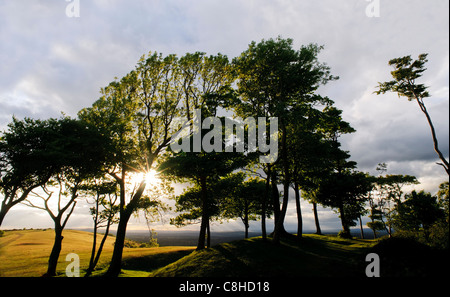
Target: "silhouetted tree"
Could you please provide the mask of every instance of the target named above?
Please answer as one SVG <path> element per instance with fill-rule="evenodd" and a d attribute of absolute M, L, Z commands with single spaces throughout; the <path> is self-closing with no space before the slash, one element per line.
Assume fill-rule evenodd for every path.
<path fill-rule="evenodd" d="M 203 53 L 187 54 L 179 59 L 174 55 L 163 56 L 156 53 L 150 53 L 141 57 L 135 69 L 119 80 L 114 81 L 102 90 L 102 97 L 89 108 L 82 110 L 78 116 L 101 128 L 108 137 L 113 140 L 115 146 L 111 158 L 111 165 L 108 169 L 109 173 L 119 184 L 120 192 L 119 211 L 120 217 L 112 259 L 107 275 L 116 276 L 120 273 L 126 230 L 129 219 L 138 206 L 146 187 L 144 179 L 133 193 L 127 193 L 126 182 L 131 174 L 138 172 L 144 173 L 150 171 L 160 159 L 179 129 L 174 118 L 183 118 L 193 119 L 194 109 L 202 105 L 208 94 L 218 93 L 222 88 L 226 88 L 232 81 L 231 71 L 227 57 L 219 54 L 215 56 L 207 56 Z M 125 197 L 130 194 L 130 198 Z"/>
<path fill-rule="evenodd" d="M 19 120 L 13 117 L 12 122 L 8 124 L 8 130 L 2 133 L 0 140 L 0 192 L 3 197 L 0 209 L 0 227 L 9 210 L 14 206 L 24 201 L 32 190 L 46 184 L 50 177 L 59 170 L 59 166 L 56 164 L 58 156 L 58 150 L 54 148 L 52 140 L 54 139 L 58 123 L 56 119 L 42 120 L 34 120 L 26 117 L 24 120 Z"/>
<path fill-rule="evenodd" d="M 404 96 L 410 101 L 415 100 L 424 114 L 426 118 L 430 128 L 435 151 L 442 163 L 436 163 L 442 166 L 450 176 L 449 162 L 445 158 L 438 146 L 438 141 L 433 123 L 425 105 L 424 99 L 430 96 L 425 85 L 416 83 L 416 79 L 420 78 L 426 69 L 424 66 L 427 61 L 427 54 L 420 54 L 417 60 L 413 60 L 410 56 L 405 56 L 400 58 L 396 58 L 389 61 L 389 65 L 393 66 L 394 70 L 390 72 L 394 80 L 378 84 L 378 91 L 374 92 L 378 95 L 389 91 L 396 92 L 399 97 Z"/>
<path fill-rule="evenodd" d="M 395 207 L 394 226 L 397 230 L 412 231 L 418 232 L 422 229 L 427 239 L 428 237 L 431 226 L 438 220 L 444 217 L 445 214 L 443 209 L 438 205 L 437 197 L 423 191 L 417 192 L 413 191 L 409 194 L 405 194 L 405 201 L 398 201 Z"/>
<path fill-rule="evenodd" d="M 108 236 L 111 225 L 118 222 L 116 216 L 119 210 L 116 204 L 118 197 L 118 186 L 116 182 L 112 182 L 104 179 L 94 179 L 87 184 L 80 187 L 80 188 L 85 194 L 94 196 L 93 207 L 90 208 L 90 212 L 92 216 L 94 225 L 93 232 L 93 241 L 91 255 L 88 268 L 84 277 L 89 277 L 94 270 L 98 262 L 102 252 L 104 244 Z M 102 237 L 100 244 L 97 250 L 97 236 L 99 228 L 106 228 Z"/>
<path fill-rule="evenodd" d="M 47 276 L 52 276 L 56 275 L 56 268 L 62 246 L 62 242 L 63 238 L 62 233 L 76 205 L 78 196 L 78 192 L 83 182 L 101 173 L 104 165 L 107 150 L 108 140 L 102 136 L 96 128 L 81 121 L 67 118 L 64 118 L 56 122 L 52 136 L 49 140 L 51 144 L 50 152 L 55 158 L 52 163 L 55 167 L 55 172 L 46 184 L 42 186 L 42 193 L 33 192 L 34 195 L 42 200 L 42 203 L 36 204 L 29 199 L 25 200 L 24 203 L 32 207 L 44 210 L 49 214 L 54 223 L 55 238 L 53 247 L 48 262 Z M 56 212 L 48 201 L 53 197 L 54 191 L 58 191 L 56 195 L 57 203 L 57 207 Z"/>
<path fill-rule="evenodd" d="M 192 210 L 187 214 L 183 214 L 174 219 L 177 225 L 187 219 L 190 220 L 201 217 L 201 224 L 197 250 L 204 249 L 205 245 L 206 232 L 209 226 L 210 217 L 219 213 L 216 209 L 217 201 L 221 197 L 219 189 L 220 185 L 219 180 L 236 169 L 244 167 L 248 162 L 247 158 L 243 153 L 235 152 L 202 152 L 178 152 L 161 164 L 158 170 L 164 174 L 173 176 L 179 179 L 193 183 L 194 187 L 185 192 L 184 194 L 178 197 L 177 202 L 179 206 L 178 210 Z M 202 133 L 208 133 L 209 129 L 202 129 Z M 225 141 L 222 137 L 220 141 Z"/>
<path fill-rule="evenodd" d="M 283 203 L 280 210 L 274 209 L 275 219 L 275 228 L 273 236 L 273 242 L 278 243 L 284 230 L 283 226 L 289 198 L 289 189 L 291 182 L 291 168 L 288 155 L 291 148 L 288 144 L 289 135 L 288 126 L 291 116 L 291 109 L 295 106 L 309 105 L 320 102 L 325 99 L 314 93 L 320 85 L 337 78 L 330 75 L 329 67 L 318 61 L 317 57 L 322 47 L 314 44 L 303 46 L 298 50 L 293 49 L 293 40 L 280 38 L 264 40 L 259 43 L 252 42 L 246 51 L 234 60 L 238 79 L 238 93 L 242 101 L 238 109 L 242 113 L 253 116 L 270 116 L 278 118 L 281 136 L 280 151 L 278 165 L 283 178 Z M 274 208 L 278 207 L 279 202 L 275 201 L 276 196 L 272 196 L 274 200 Z M 273 167 L 270 174 L 274 174 Z"/>

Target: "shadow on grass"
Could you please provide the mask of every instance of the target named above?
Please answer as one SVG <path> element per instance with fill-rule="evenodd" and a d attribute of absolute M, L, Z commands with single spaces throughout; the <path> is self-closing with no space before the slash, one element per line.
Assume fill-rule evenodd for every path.
<path fill-rule="evenodd" d="M 316 237 L 314 238 L 304 238 L 300 240 L 284 239 L 280 245 L 275 245 L 270 242 L 263 242 L 261 238 L 254 238 L 221 244 L 202 251 L 196 251 L 180 260 L 154 272 L 151 276 L 187 277 L 191 276 L 206 277 L 210 276 L 217 277 L 278 277 L 309 276 L 364 276 L 364 270 L 360 262 L 365 263 L 362 257 L 368 247 L 366 242 L 354 241 L 345 241 L 328 237 Z"/>
<path fill-rule="evenodd" d="M 152 255 L 148 255 L 140 257 L 131 257 L 123 260 L 122 264 L 122 268 L 126 270 L 132 270 L 145 271 L 150 272 L 154 270 L 165 266 L 178 260 L 191 253 L 192 253 L 192 250 L 184 250 L 182 251 L 177 251 L 164 253 L 160 253 Z"/>

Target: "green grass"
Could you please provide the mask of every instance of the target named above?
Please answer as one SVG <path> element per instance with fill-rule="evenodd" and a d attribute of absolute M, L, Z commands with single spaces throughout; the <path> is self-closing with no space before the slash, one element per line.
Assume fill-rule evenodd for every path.
<path fill-rule="evenodd" d="M 365 269 L 368 264 L 365 260 L 365 256 L 372 251 L 380 255 L 381 276 L 439 276 L 448 275 L 449 255 L 447 250 L 435 250 L 411 240 L 398 238 L 383 240 L 342 239 L 337 237 L 307 234 L 299 241 L 293 236 L 288 239 L 283 239 L 280 245 L 274 245 L 270 241 L 265 242 L 259 237 L 225 243 L 200 251 L 195 251 L 193 247 L 124 248 L 121 277 L 295 277 L 365 277 Z M 0 276 L 42 276 L 46 271 L 48 258 L 53 244 L 53 230 L 44 230 L 7 231 L 0 239 Z M 92 233 L 80 231 L 67 230 L 63 232 L 64 240 L 58 266 L 58 274 L 63 277 L 66 265 L 65 258 L 68 253 L 77 253 L 80 258 L 82 275 L 88 264 L 92 240 Z M 92 276 L 101 276 L 106 270 L 111 257 L 115 238 L 111 235 L 105 245 L 98 267 Z"/>
<path fill-rule="evenodd" d="M 367 240 L 346 240 L 329 236 L 305 235 L 301 241 L 284 239 L 280 245 L 276 246 L 269 242 L 264 242 L 258 237 L 221 244 L 206 250 L 192 252 L 194 247 L 124 248 L 122 269 L 121 277 L 169 276 L 356 276 L 364 273 L 364 261 L 363 257 L 368 248 L 374 245 L 375 241 Z M 33 230 L 7 231 L 0 239 L 0 276 L 42 276 L 46 271 L 48 258 L 53 244 L 54 230 Z M 58 265 L 58 273 L 63 276 L 66 265 L 65 258 L 68 253 L 75 253 L 79 255 L 82 274 L 87 267 L 90 256 L 92 240 L 92 233 L 65 229 L 64 234 L 63 246 Z M 107 241 L 98 265 L 98 270 L 94 272 L 93 276 L 103 275 L 111 258 L 115 238 L 111 235 Z"/>
<path fill-rule="evenodd" d="M 7 277 L 37 277 L 41 276 L 46 272 L 48 259 L 53 245 L 54 232 L 51 228 L 46 230 L 30 230 L 6 231 L 0 239 L 0 276 Z M 193 250 L 193 247 L 180 247 L 135 248 L 124 248 L 123 256 L 124 266 L 123 276 L 148 276 L 150 271 L 168 264 L 178 259 Z M 70 253 L 77 253 L 80 259 L 80 269 L 83 275 L 83 270 L 87 269 L 91 251 L 92 245 L 93 234 L 89 232 L 70 230 L 64 230 L 63 235 L 62 250 L 59 259 L 57 273 L 61 275 L 65 274 L 65 267 L 70 263 L 65 261 L 66 255 Z M 98 264 L 99 271 L 95 274 L 100 274 L 107 267 L 112 255 L 115 237 L 109 236 L 104 246 L 103 252 Z M 154 262 L 153 266 L 147 264 L 144 269 L 142 265 L 132 264 L 136 261 L 144 263 L 142 259 Z M 101 235 L 99 235 L 97 243 L 101 240 Z"/>
<path fill-rule="evenodd" d="M 365 254 L 377 242 L 372 240 L 347 240 L 329 236 L 305 235 L 301 241 L 294 239 L 284 239 L 280 245 L 276 246 L 269 242 L 263 242 L 261 238 L 253 238 L 221 244 L 206 250 L 196 251 L 171 264 L 154 271 L 150 276 L 161 277 L 179 277 L 183 276 L 204 277 L 251 277 L 315 276 L 337 277 L 350 276 L 365 276 Z"/>

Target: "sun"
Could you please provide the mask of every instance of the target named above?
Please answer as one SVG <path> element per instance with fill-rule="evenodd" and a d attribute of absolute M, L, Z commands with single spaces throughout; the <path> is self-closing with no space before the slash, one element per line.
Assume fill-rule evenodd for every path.
<path fill-rule="evenodd" d="M 150 170 L 144 174 L 144 177 L 147 184 L 157 184 L 161 181 L 160 180 L 158 177 L 158 173 L 154 170 L 152 169 Z"/>
<path fill-rule="evenodd" d="M 158 176 L 158 172 L 152 169 L 147 172 L 142 172 L 135 174 L 131 177 L 131 180 L 135 183 L 141 183 L 143 179 L 147 185 L 155 185 L 159 184 L 160 180 Z"/>

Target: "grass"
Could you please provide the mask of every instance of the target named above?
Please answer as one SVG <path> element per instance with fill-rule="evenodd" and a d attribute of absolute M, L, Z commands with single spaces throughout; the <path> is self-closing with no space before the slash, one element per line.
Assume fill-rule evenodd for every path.
<path fill-rule="evenodd" d="M 150 276 L 161 277 L 178 277 L 182 276 L 209 277 L 265 277 L 324 276 L 328 277 L 359 276 L 365 276 L 365 267 L 366 263 L 364 258 L 368 250 L 377 242 L 372 240 L 347 240 L 329 236 L 312 235 L 305 235 L 301 241 L 294 239 L 285 239 L 278 247 L 268 242 L 264 242 L 258 237 L 221 244 L 209 249 L 194 252 L 175 262 L 153 272 Z"/>
<path fill-rule="evenodd" d="M 334 236 L 324 236 L 305 234 L 301 240 L 297 240 L 294 236 L 288 239 L 283 239 L 280 245 L 274 245 L 270 241 L 265 242 L 259 237 L 225 243 L 200 251 L 194 251 L 194 247 L 124 248 L 121 277 L 298 277 L 365 277 L 365 269 L 368 264 L 364 259 L 368 253 L 375 252 L 380 255 L 381 276 L 448 276 L 449 255 L 447 250 L 435 250 L 411 240 L 398 238 L 383 240 L 342 239 Z M 53 244 L 53 230 L 43 230 L 7 231 L 0 239 L 0 276 L 23 276 L 34 277 L 43 275 L 46 271 L 48 258 Z M 58 269 L 59 275 L 64 276 L 66 264 L 65 258 L 68 253 L 79 254 L 82 273 L 87 267 L 90 256 L 92 233 L 81 231 L 67 230 L 63 232 L 64 239 Z M 106 242 L 98 267 L 92 276 L 100 276 L 105 272 L 112 255 L 114 238 L 112 235 Z"/>
<path fill-rule="evenodd" d="M 54 232 L 51 228 L 46 230 L 30 230 L 8 231 L 0 238 L 0 276 L 7 277 L 37 277 L 41 276 L 46 272 L 48 259 L 53 245 Z M 155 269 L 174 261 L 190 252 L 194 248 L 190 247 L 157 247 L 155 248 L 124 248 L 123 258 L 124 264 L 124 269 L 123 276 L 148 276 L 149 272 Z M 66 255 L 70 253 L 77 253 L 80 259 L 80 270 L 87 269 L 92 246 L 92 233 L 82 231 L 70 230 L 63 231 L 64 240 L 63 238 L 62 249 L 58 264 L 58 273 L 64 275 L 66 266 L 70 263 L 65 261 Z M 103 252 L 98 264 L 100 272 L 107 267 L 112 255 L 115 237 L 109 236 L 104 246 Z M 147 265 L 145 268 L 136 264 L 132 265 L 133 261 L 139 261 L 139 259 L 156 259 L 154 258 L 166 259 L 153 262 L 159 263 L 153 266 Z M 99 235 L 98 242 L 101 240 L 101 235 Z"/>

